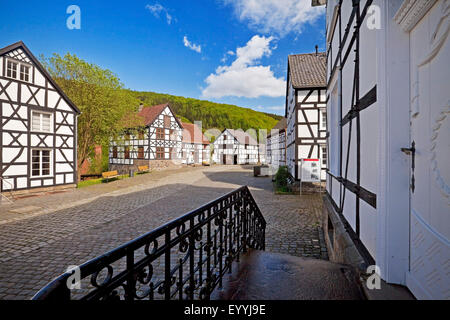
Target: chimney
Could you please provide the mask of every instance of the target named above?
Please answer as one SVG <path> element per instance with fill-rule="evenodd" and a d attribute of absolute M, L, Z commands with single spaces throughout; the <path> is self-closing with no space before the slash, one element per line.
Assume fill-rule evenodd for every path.
<path fill-rule="evenodd" d="M 316 52 L 316 57 L 318 54 L 318 45 L 315 46 Z"/>
<path fill-rule="evenodd" d="M 143 110 L 144 106 L 144 105 L 142 102 L 139 106 L 139 112 L 141 112 Z"/>

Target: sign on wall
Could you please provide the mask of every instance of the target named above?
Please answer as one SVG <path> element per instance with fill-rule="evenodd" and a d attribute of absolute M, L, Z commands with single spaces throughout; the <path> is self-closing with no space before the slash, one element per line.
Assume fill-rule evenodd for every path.
<path fill-rule="evenodd" d="M 320 159 L 301 159 L 301 181 L 304 182 L 321 182 L 321 168 Z"/>

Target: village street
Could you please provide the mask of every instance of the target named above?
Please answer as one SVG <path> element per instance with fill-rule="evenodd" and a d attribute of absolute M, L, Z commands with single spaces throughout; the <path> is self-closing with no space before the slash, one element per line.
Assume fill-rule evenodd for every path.
<path fill-rule="evenodd" d="M 10 208 L 3 203 L 0 207 L 0 299 L 29 299 L 42 287 L 71 265 L 78 265 L 108 251 L 177 217 L 243 185 L 248 185 L 268 223 L 266 233 L 266 251 L 327 260 L 327 253 L 320 225 L 321 195 L 285 196 L 273 195 L 271 178 L 254 178 L 251 169 L 239 166 L 214 166 L 212 167 L 186 168 L 152 173 L 134 178 L 85 188 L 70 192 L 20 200 Z"/>

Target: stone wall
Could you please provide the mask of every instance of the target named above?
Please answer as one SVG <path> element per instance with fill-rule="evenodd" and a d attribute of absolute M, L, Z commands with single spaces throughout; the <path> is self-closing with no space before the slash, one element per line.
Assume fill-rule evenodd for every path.
<path fill-rule="evenodd" d="M 346 226 L 340 215 L 335 210 L 327 195 L 322 198 L 324 203 L 322 211 L 322 224 L 324 232 L 325 241 L 327 246 L 330 261 L 338 263 L 347 264 L 353 266 L 363 272 L 367 271 L 368 264 L 359 251 L 356 244 L 352 239 L 350 235 L 346 230 Z"/>
<path fill-rule="evenodd" d="M 78 186 L 75 184 L 66 184 L 68 185 L 53 186 L 37 188 L 35 188 L 20 190 L 11 192 L 13 196 L 18 197 L 30 195 L 34 195 L 38 194 L 56 192 L 61 192 L 73 190 Z M 9 197 L 10 193 L 6 190 L 4 193 L 5 196 Z"/>

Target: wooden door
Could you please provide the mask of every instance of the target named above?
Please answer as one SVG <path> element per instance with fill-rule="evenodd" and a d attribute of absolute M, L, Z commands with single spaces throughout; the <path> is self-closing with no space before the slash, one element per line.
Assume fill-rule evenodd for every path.
<path fill-rule="evenodd" d="M 450 299 L 450 150 L 450 43 L 448 39 L 450 25 L 449 23 L 450 1 L 442 0 L 437 2 L 410 32 L 411 107 L 411 146 L 402 150 L 410 156 L 411 173 L 410 200 L 410 252 L 409 271 L 407 275 L 407 285 L 418 299 Z"/>

